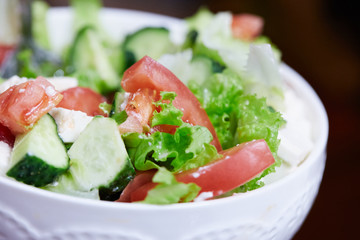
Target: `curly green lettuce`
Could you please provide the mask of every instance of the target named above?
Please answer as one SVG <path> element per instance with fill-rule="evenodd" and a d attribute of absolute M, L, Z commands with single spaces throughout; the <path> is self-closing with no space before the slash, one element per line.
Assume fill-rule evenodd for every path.
<path fill-rule="evenodd" d="M 164 124 L 177 126 L 176 130 L 174 134 L 163 132 L 156 132 L 150 135 L 142 133 L 132 133 L 124 134 L 123 138 L 130 157 L 136 169 L 142 171 L 158 168 L 160 166 L 166 167 L 169 171 L 174 172 L 199 167 L 215 159 L 219 156 L 214 146 L 210 144 L 213 138 L 211 133 L 206 127 L 200 126 L 196 126 L 183 122 L 181 118 L 183 114 L 182 111 L 173 106 L 172 102 L 176 95 L 175 93 L 161 92 L 162 100 L 153 103 L 163 109 L 159 112 L 155 111 L 153 116 L 151 126 L 155 126 Z"/>

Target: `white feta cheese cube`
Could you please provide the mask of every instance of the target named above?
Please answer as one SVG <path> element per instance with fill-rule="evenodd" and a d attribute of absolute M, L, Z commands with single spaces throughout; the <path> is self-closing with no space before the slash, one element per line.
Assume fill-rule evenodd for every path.
<path fill-rule="evenodd" d="M 281 141 L 278 151 L 278 155 L 286 162 L 292 167 L 295 167 L 301 163 L 311 151 L 313 147 L 313 142 L 311 132 L 312 132 L 311 125 L 310 121 L 306 117 L 306 108 L 304 104 L 295 94 L 292 90 L 285 91 L 285 98 L 286 112 L 282 114 L 287 122 L 285 127 L 279 130 L 279 137 Z"/>
<path fill-rule="evenodd" d="M 49 112 L 51 116 L 55 119 L 58 129 L 58 133 L 61 138 L 65 143 L 69 143 L 74 142 L 92 119 L 93 117 L 86 115 L 86 113 L 79 111 L 70 110 L 62 108 L 54 108 Z"/>
<path fill-rule="evenodd" d="M 78 86 L 78 81 L 76 78 L 70 77 L 54 77 L 46 79 L 54 86 L 56 90 L 60 92 L 68 89 L 71 88 Z"/>

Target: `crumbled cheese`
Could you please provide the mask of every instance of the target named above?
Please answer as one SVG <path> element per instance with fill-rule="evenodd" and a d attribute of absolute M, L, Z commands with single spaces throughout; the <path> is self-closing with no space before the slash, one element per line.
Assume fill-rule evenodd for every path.
<path fill-rule="evenodd" d="M 194 200 L 194 202 L 197 202 L 206 200 L 213 197 L 213 192 L 203 192 L 199 194 Z"/>
<path fill-rule="evenodd" d="M 46 78 L 54 87 L 56 90 L 60 92 L 65 90 L 71 88 L 78 86 L 78 81 L 76 78 L 68 77 L 53 77 L 51 78 Z M 14 76 L 0 84 L 0 93 L 4 92 L 9 88 L 15 85 L 18 85 L 25 82 L 29 80 L 34 80 L 32 79 L 28 79 L 24 77 Z M 44 90 L 46 90 L 46 94 L 49 96 L 53 96 L 55 93 L 53 90 L 48 87 Z"/>
<path fill-rule="evenodd" d="M 303 161 L 313 148 L 313 142 L 311 133 L 312 131 L 311 127 L 311 123 L 306 117 L 306 108 L 303 102 L 297 97 L 293 91 L 289 89 L 285 93 L 285 100 L 286 112 L 282 114 L 287 122 L 285 127 L 279 130 L 279 137 L 281 141 L 278 151 L 278 155 L 286 162 L 292 167 L 296 167 Z"/>
<path fill-rule="evenodd" d="M 1 84 L 0 85 L 0 93 L 2 93 L 4 92 L 9 88 L 15 85 L 17 85 L 25 82 L 29 79 L 23 77 L 21 78 L 17 76 L 14 76 L 5 81 Z"/>
<path fill-rule="evenodd" d="M 78 86 L 78 81 L 76 78 L 70 77 L 54 77 L 46 79 L 54 86 L 56 90 L 60 92 L 68 89 L 71 88 Z"/>
<path fill-rule="evenodd" d="M 74 142 L 92 119 L 94 117 L 87 116 L 86 113 L 79 111 L 70 110 L 62 108 L 54 108 L 49 112 L 52 117 L 54 118 L 58 128 L 58 133 L 61 138 L 65 143 L 69 143 Z"/>

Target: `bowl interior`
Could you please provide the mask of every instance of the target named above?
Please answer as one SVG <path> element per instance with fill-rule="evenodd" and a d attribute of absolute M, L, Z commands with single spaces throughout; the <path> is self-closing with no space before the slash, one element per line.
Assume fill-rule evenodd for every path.
<path fill-rule="evenodd" d="M 286 64 L 282 64 L 280 70 L 283 77 L 290 87 L 294 89 L 298 96 L 303 99 L 308 107 L 307 111 L 309 119 L 313 124 L 313 135 L 315 146 L 313 150 L 304 162 L 293 173 L 274 183 L 244 195 L 204 202 L 158 206 L 138 204 L 116 203 L 112 203 L 101 201 L 97 201 L 72 197 L 49 192 L 19 183 L 7 178 L 0 177 L 0 184 L 4 184 L 25 192 L 58 201 L 63 201 L 79 205 L 85 205 L 110 208 L 145 209 L 166 209 L 189 208 L 200 205 L 219 204 L 229 201 L 238 201 L 251 195 L 261 194 L 269 189 L 278 187 L 290 177 L 295 178 L 303 173 L 314 161 L 318 161 L 321 154 L 325 151 L 328 135 L 328 121 L 325 109 L 316 93 L 306 81 L 296 72 Z M 111 38 L 119 41 L 124 37 L 125 33 L 130 32 L 145 26 L 165 26 L 172 30 L 172 37 L 174 41 L 181 41 L 186 29 L 182 20 L 166 16 L 162 16 L 150 13 L 118 9 L 103 9 L 100 16 L 104 28 Z M 70 33 L 72 29 L 72 11 L 66 7 L 49 9 L 48 20 L 48 27 L 51 45 L 55 51 L 60 52 L 63 47 L 70 43 L 73 36 Z"/>

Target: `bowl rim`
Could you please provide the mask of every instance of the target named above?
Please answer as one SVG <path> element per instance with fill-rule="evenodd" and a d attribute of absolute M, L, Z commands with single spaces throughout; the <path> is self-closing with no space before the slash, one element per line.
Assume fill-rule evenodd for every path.
<path fill-rule="evenodd" d="M 285 82 L 290 82 L 295 88 L 295 92 L 301 95 L 306 95 L 312 103 L 312 108 L 318 117 L 320 129 L 312 150 L 303 163 L 296 168 L 296 170 L 272 183 L 255 190 L 241 194 L 223 198 L 205 201 L 194 202 L 177 204 L 159 205 L 136 203 L 112 202 L 81 198 L 53 192 L 27 185 L 7 177 L 0 176 L 0 185 L 7 185 L 12 188 L 42 197 L 48 198 L 49 200 L 65 202 L 71 204 L 76 204 L 84 206 L 106 208 L 117 210 L 125 209 L 128 210 L 141 211 L 148 210 L 163 211 L 204 207 L 230 203 L 236 201 L 241 201 L 242 198 L 246 198 L 251 196 L 255 196 L 267 191 L 272 191 L 273 188 L 278 188 L 292 178 L 295 178 L 307 171 L 312 164 L 321 159 L 321 155 L 325 152 L 328 139 L 329 127 L 328 117 L 324 106 L 321 100 L 315 91 L 307 81 L 297 72 L 285 63 L 280 63 L 280 75 L 285 78 Z M 175 22 L 181 22 L 181 19 L 159 14 L 133 10 L 110 8 L 103 8 L 102 12 L 105 13 L 109 11 L 124 12 L 137 15 L 141 13 L 144 17 L 165 18 Z M 60 11 L 68 10 L 70 7 L 55 7 L 49 10 Z"/>

